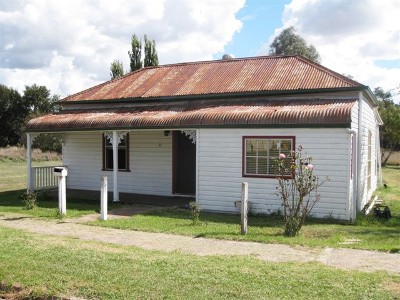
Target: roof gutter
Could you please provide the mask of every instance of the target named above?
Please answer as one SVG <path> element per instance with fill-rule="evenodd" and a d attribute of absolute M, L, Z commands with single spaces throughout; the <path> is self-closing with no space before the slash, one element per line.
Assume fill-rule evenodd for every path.
<path fill-rule="evenodd" d="M 51 133 L 74 132 L 79 132 L 110 131 L 114 130 L 121 131 L 144 130 L 176 130 L 189 129 L 212 128 L 278 128 L 276 127 L 283 128 L 346 128 L 350 126 L 350 124 L 345 123 L 341 124 L 278 124 L 249 124 L 215 125 L 201 125 L 195 124 L 189 125 L 155 126 L 127 127 L 107 127 L 89 128 L 85 127 L 63 128 L 53 128 L 31 129 L 27 128 L 24 132 L 31 133 Z"/>

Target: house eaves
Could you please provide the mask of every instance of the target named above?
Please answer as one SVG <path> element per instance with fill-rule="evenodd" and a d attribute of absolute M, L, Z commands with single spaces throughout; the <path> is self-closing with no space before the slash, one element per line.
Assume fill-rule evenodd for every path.
<path fill-rule="evenodd" d="M 210 128 L 277 127 L 348 127 L 351 122 L 351 112 L 357 98 L 349 99 L 305 99 L 269 101 L 261 100 L 249 100 L 241 102 L 235 101 L 194 101 L 189 103 L 180 103 L 119 108 L 114 108 L 71 110 L 66 110 L 56 114 L 51 114 L 33 119 L 29 121 L 26 128 L 26 132 L 48 132 L 105 130 L 150 129 L 197 128 Z"/>

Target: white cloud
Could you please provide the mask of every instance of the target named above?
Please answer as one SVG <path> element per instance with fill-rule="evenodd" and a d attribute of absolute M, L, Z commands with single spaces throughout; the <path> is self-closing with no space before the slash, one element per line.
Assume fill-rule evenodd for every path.
<path fill-rule="evenodd" d="M 89 1 L 69 0 L 30 0 L 12 1 L 0 0 L 0 37 L 1 41 L 0 56 L 0 83 L 22 91 L 25 85 L 38 84 L 46 85 L 52 92 L 65 96 L 109 79 L 109 67 L 114 58 L 123 61 L 125 69 L 129 69 L 128 49 L 130 51 L 130 40 L 133 33 L 141 37 L 145 34 L 156 40 L 160 63 L 164 64 L 184 61 L 212 59 L 212 54 L 223 51 L 224 46 L 232 39 L 234 33 L 240 30 L 242 23 L 234 15 L 244 4 L 245 0 L 211 0 L 197 1 L 175 0 L 137 0 L 133 1 L 115 0 L 93 0 Z"/>
<path fill-rule="evenodd" d="M 283 27 L 294 26 L 300 35 L 316 47 L 322 58 L 322 64 L 340 73 L 352 75 L 355 80 L 367 85 L 372 89 L 376 87 L 381 87 L 388 91 L 400 85 L 400 31 L 398 19 L 400 15 L 400 2 L 396 0 L 377 1 L 373 0 L 337 0 L 333 1 L 319 0 L 293 0 L 290 4 L 286 5 L 283 18 Z M 384 67 L 379 64 L 379 60 L 394 61 L 390 67 Z M 399 96 L 395 96 L 395 101 L 399 103 Z"/>

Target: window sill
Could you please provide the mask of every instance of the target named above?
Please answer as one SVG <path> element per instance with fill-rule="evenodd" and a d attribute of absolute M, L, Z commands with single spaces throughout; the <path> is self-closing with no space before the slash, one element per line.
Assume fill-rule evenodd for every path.
<path fill-rule="evenodd" d="M 278 177 L 283 177 L 285 179 L 291 179 L 294 177 L 292 176 L 286 176 L 270 175 L 259 175 L 253 174 L 255 175 L 251 174 L 242 174 L 242 177 L 251 178 L 259 178 L 274 179 L 278 179 Z"/>
<path fill-rule="evenodd" d="M 112 172 L 115 170 L 111 169 L 101 169 L 101 171 L 108 172 Z M 118 170 L 118 172 L 131 172 L 131 170 Z"/>

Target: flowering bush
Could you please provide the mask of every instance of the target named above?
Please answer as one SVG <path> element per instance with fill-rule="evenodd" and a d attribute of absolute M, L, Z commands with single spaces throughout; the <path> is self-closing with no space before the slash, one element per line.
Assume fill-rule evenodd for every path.
<path fill-rule="evenodd" d="M 320 181 L 318 177 L 313 174 L 314 166 L 311 162 L 313 158 L 302 154 L 302 146 L 299 146 L 296 152 L 294 150 L 291 158 L 287 158 L 285 154 L 280 154 L 279 158 L 276 162 L 277 166 L 277 176 L 278 182 L 277 191 L 277 195 L 281 198 L 283 207 L 283 214 L 285 222 L 284 229 L 284 235 L 289 236 L 296 236 L 300 230 L 304 223 L 306 218 L 320 198 L 320 194 L 318 192 L 318 188 L 330 178 L 326 178 L 324 181 Z"/>

